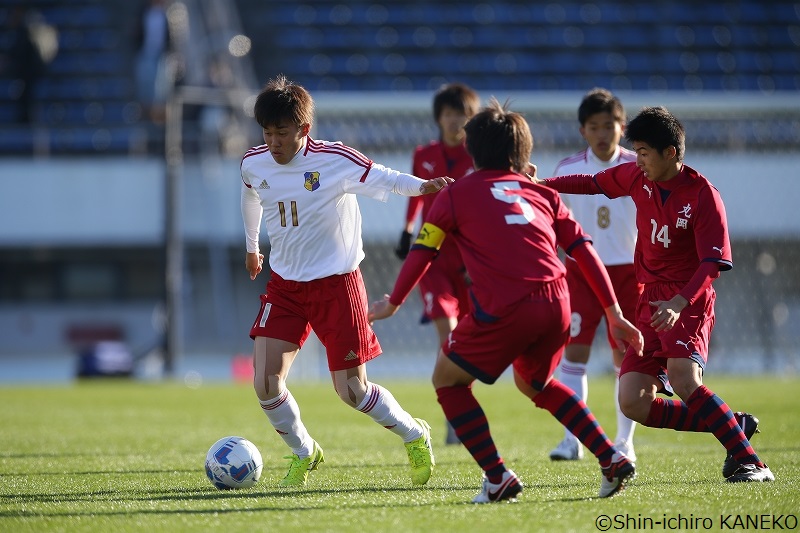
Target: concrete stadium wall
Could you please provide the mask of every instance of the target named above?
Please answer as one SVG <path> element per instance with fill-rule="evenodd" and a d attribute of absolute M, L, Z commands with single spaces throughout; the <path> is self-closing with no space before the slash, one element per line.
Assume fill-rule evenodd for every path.
<path fill-rule="evenodd" d="M 0 161 L 3 190 L 0 200 L 0 246 L 159 245 L 163 240 L 165 221 L 164 164 L 156 159 L 105 158 L 55 159 L 41 160 L 7 159 Z M 800 237 L 800 220 L 795 201 L 800 197 L 800 153 L 764 154 L 700 154 L 689 151 L 685 162 L 708 177 L 722 193 L 727 209 L 731 233 L 736 237 Z M 219 160 L 210 162 L 187 162 L 182 174 L 181 224 L 186 241 L 203 241 L 212 237 L 236 246 L 243 241 L 239 201 L 239 160 Z M 394 196 L 385 204 L 367 199 L 360 202 L 363 211 L 365 240 L 377 242 L 396 239 L 406 199 Z M 409 171 L 411 154 L 366 154 L 374 160 L 403 171 Z M 533 153 L 541 177 L 550 175 L 562 154 Z"/>

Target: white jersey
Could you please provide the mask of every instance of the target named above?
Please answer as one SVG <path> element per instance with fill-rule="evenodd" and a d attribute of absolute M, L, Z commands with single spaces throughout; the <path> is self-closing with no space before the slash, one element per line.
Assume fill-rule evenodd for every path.
<path fill-rule="evenodd" d="M 575 218 L 592 238 L 594 248 L 605 266 L 632 264 L 637 233 L 636 224 L 636 209 L 631 197 L 610 199 L 600 193 L 596 195 L 564 195 L 564 200 L 569 206 Z M 601 160 L 588 148 L 560 161 L 553 176 L 560 176 L 572 174 L 594 174 L 619 164 L 636 160 L 636 153 L 618 146 L 612 158 L 607 162 Z"/>
<path fill-rule="evenodd" d="M 356 150 L 337 142 L 319 141 L 307 137 L 305 145 L 288 164 L 276 163 L 265 144 L 246 151 L 241 164 L 242 190 L 242 209 L 248 252 L 258 252 L 259 233 L 262 217 L 270 242 L 269 265 L 272 270 L 286 280 L 307 281 L 353 272 L 364 258 L 361 227 L 362 221 L 356 193 L 385 202 L 390 192 L 411 196 L 420 194 L 418 187 L 424 180 L 376 164 Z"/>

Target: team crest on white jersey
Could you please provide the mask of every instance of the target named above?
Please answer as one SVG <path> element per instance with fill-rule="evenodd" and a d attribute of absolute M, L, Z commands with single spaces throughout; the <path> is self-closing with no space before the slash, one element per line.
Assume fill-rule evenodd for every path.
<path fill-rule="evenodd" d="M 652 190 L 647 184 L 643 184 L 643 189 L 648 193 L 648 197 L 651 198 L 652 198 Z"/>
<path fill-rule="evenodd" d="M 319 172 L 314 171 L 312 172 L 307 172 L 304 174 L 305 180 L 304 187 L 309 191 L 313 191 L 317 190 L 320 186 L 319 179 Z"/>

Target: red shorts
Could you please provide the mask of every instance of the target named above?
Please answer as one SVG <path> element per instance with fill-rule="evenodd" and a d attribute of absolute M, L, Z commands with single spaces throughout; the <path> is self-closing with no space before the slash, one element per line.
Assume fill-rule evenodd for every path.
<path fill-rule="evenodd" d="M 440 318 L 460 318 L 469 311 L 469 293 L 464 271 L 447 267 L 447 265 L 437 264 L 437 260 L 434 260 L 425 274 L 419 282 L 419 288 L 424 307 L 423 314 L 423 321 L 428 321 Z"/>
<path fill-rule="evenodd" d="M 629 372 L 638 372 L 653 376 L 665 383 L 667 358 L 689 358 L 695 360 L 704 369 L 706 364 L 711 333 L 715 322 L 714 304 L 716 295 L 712 285 L 693 303 L 682 310 L 679 320 L 670 331 L 657 332 L 649 325 L 655 308 L 649 304 L 650 301 L 669 300 L 683 288 L 684 283 L 659 283 L 646 286 L 637 306 L 637 326 L 644 336 L 644 355 L 640 358 L 630 349 L 626 352 L 619 375 Z"/>
<path fill-rule="evenodd" d="M 457 365 L 484 383 L 494 383 L 511 364 L 517 373 L 537 390 L 541 390 L 552 375 L 559 363 L 569 334 L 569 297 L 566 280 L 560 279 L 553 282 L 543 284 L 541 288 L 524 299 L 502 317 L 490 322 L 479 320 L 472 312 L 459 321 L 449 340 L 442 347 L 443 352 Z"/>
<path fill-rule="evenodd" d="M 605 311 L 575 261 L 567 259 L 566 264 L 571 307 L 572 311 L 569 343 L 576 344 L 591 345 L 600 322 L 605 316 Z M 643 286 L 636 281 L 633 263 L 606 267 L 620 306 L 624 316 L 635 324 L 636 308 Z M 610 333 L 606 323 L 606 333 L 609 344 L 612 349 L 616 348 L 616 343 Z"/>
<path fill-rule="evenodd" d="M 356 367 L 382 354 L 379 342 L 367 319 L 368 303 L 367 295 L 360 269 L 347 274 L 331 276 L 307 282 L 286 281 L 273 272 L 266 288 L 266 294 L 261 295 L 261 308 L 250 331 L 251 338 L 260 337 L 274 338 L 302 346 L 313 329 L 326 349 L 329 369 L 333 371 Z"/>

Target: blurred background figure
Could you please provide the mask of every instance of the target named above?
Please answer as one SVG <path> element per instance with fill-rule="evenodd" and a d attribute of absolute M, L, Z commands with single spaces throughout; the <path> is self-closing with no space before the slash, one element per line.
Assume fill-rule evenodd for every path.
<path fill-rule="evenodd" d="M 40 14 L 23 5 L 13 7 L 9 16 L 9 26 L 11 37 L 11 47 L 9 51 L 8 68 L 10 76 L 13 80 L 10 92 L 16 103 L 14 121 L 23 124 L 29 124 L 35 120 L 34 104 L 36 85 L 45 72 L 47 64 L 55 57 L 58 49 L 58 39 L 56 29 L 45 23 Z"/>
<path fill-rule="evenodd" d="M 136 21 L 136 25 L 134 33 L 134 45 L 136 52 L 136 71 L 137 95 L 140 103 L 143 107 L 143 111 L 150 120 L 156 123 L 163 123 L 165 116 L 165 107 L 167 88 L 166 62 L 167 56 L 171 49 L 171 39 L 166 10 L 166 0 L 145 0 L 139 16 Z"/>
<path fill-rule="evenodd" d="M 417 146 L 413 154 L 412 174 L 425 179 L 431 179 L 444 174 L 456 180 L 474 171 L 472 159 L 465 146 L 466 135 L 463 127 L 480 109 L 480 97 L 476 91 L 463 83 L 450 83 L 439 88 L 433 99 L 433 115 L 439 130 L 439 139 L 424 145 Z M 461 317 L 469 311 L 468 277 L 458 249 L 454 242 L 446 241 L 442 246 L 437 257 L 418 284 L 424 307 L 420 323 L 433 323 L 437 332 L 439 346 L 443 345 Z M 428 195 L 409 198 L 400 240 L 394 254 L 403 261 L 409 253 L 415 223 L 421 212 L 423 220 L 437 195 Z M 461 444 L 452 427 L 448 422 L 446 444 Z"/>
<path fill-rule="evenodd" d="M 624 315 L 629 320 L 634 320 L 637 301 L 643 287 L 636 281 L 633 262 L 636 239 L 636 207 L 629 198 L 609 199 L 602 195 L 588 196 L 570 195 L 564 199 L 575 218 L 592 238 L 593 245 L 607 269 Z M 636 153 L 620 145 L 627 117 L 622 102 L 607 89 L 594 88 L 585 95 L 578 109 L 579 130 L 588 147 L 561 160 L 555 170 L 554 176 L 581 173 L 596 173 L 624 162 L 636 161 Z M 587 370 L 593 341 L 604 314 L 603 309 L 576 263 L 567 256 L 566 265 L 572 312 L 571 316 L 570 339 L 560 366 L 560 381 L 575 391 L 586 403 L 589 389 Z M 618 378 L 624 352 L 617 347 L 606 326 L 606 330 L 616 377 L 614 398 L 617 414 L 617 433 L 614 445 L 634 463 L 637 459 L 633 447 L 634 422 L 623 415 L 618 403 Z M 583 457 L 582 444 L 570 431 L 565 431 L 564 439 L 550 453 L 551 460 L 577 460 Z"/>

